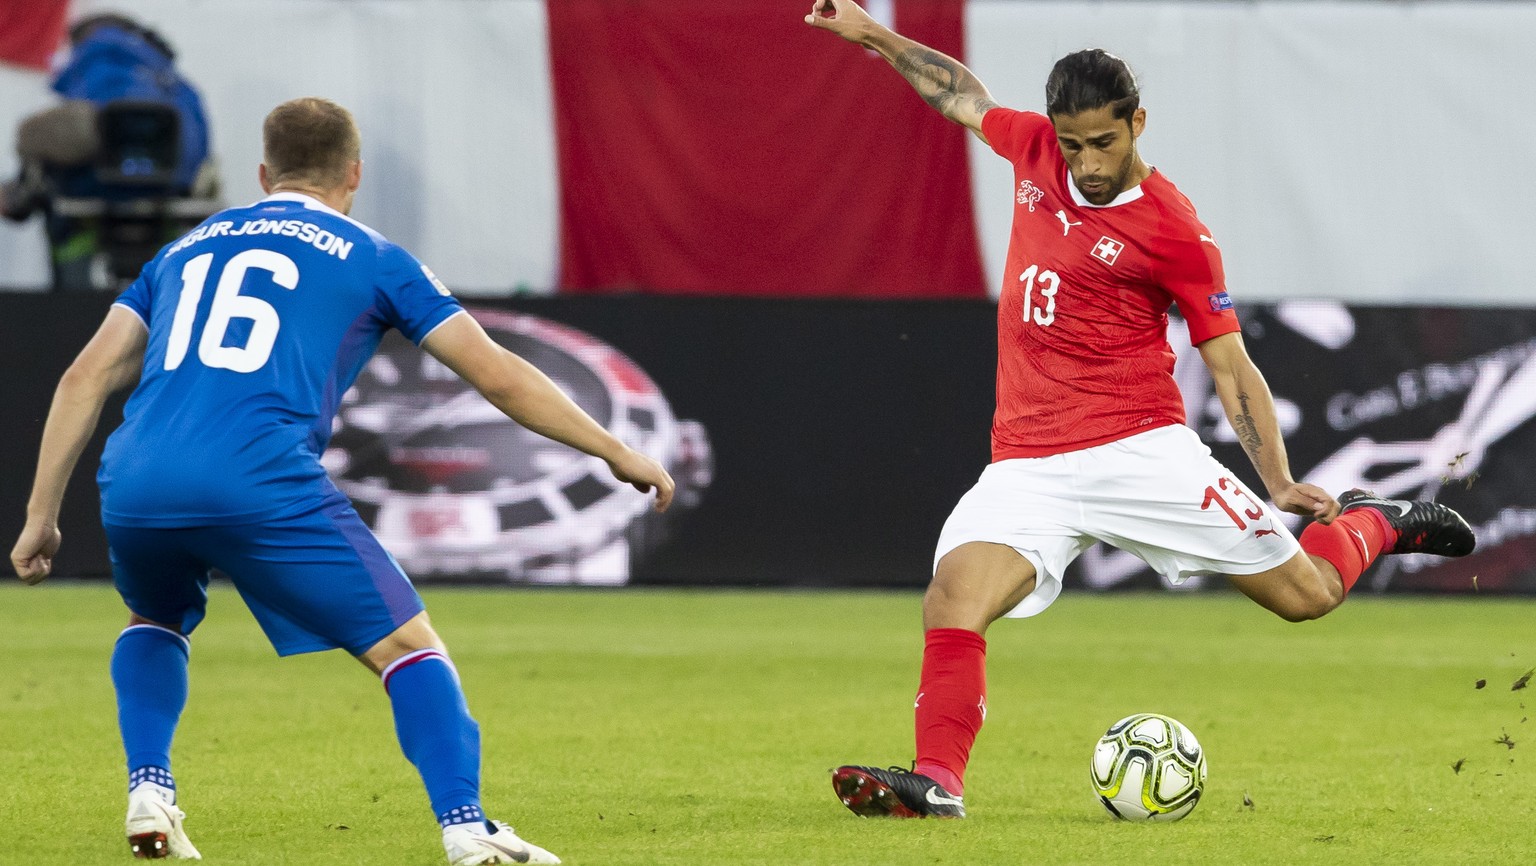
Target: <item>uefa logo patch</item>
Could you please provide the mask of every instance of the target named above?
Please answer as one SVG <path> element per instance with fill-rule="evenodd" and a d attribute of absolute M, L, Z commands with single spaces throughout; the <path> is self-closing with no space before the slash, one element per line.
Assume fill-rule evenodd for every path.
<path fill-rule="evenodd" d="M 1124 243 L 1103 235 L 1092 251 L 1092 255 L 1108 265 L 1113 265 L 1124 248 Z"/>
<path fill-rule="evenodd" d="M 1226 291 L 1222 291 L 1208 295 L 1208 302 L 1212 312 L 1220 312 L 1233 309 L 1233 303 L 1229 295 Z"/>

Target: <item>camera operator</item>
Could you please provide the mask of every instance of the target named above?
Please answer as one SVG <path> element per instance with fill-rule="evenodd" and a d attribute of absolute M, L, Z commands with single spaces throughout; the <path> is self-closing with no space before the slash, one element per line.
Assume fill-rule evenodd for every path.
<path fill-rule="evenodd" d="M 69 30 L 70 52 L 52 81 L 52 88 L 65 102 L 27 117 L 18 128 L 16 144 L 22 167 L 19 177 L 0 188 L 0 214 L 19 222 L 40 210 L 45 213 L 55 291 L 94 289 L 93 262 L 111 241 L 102 237 L 116 205 L 210 194 L 216 185 L 210 166 L 208 126 L 199 94 L 176 70 L 173 49 L 157 32 L 121 14 L 98 14 L 80 20 Z M 149 144 L 156 154 L 174 155 L 174 166 L 160 166 L 148 157 L 122 162 L 103 178 L 102 160 L 116 157 L 104 149 L 102 111 L 106 105 L 128 103 L 166 106 L 174 111 L 175 123 L 146 126 L 147 134 L 169 139 Z M 100 202 L 99 214 L 59 213 L 54 205 L 64 199 Z M 180 229 L 163 221 L 149 223 L 152 232 L 175 235 Z M 131 176 L 137 172 L 164 176 L 163 182 L 146 183 Z M 143 238 L 151 250 L 171 237 Z"/>

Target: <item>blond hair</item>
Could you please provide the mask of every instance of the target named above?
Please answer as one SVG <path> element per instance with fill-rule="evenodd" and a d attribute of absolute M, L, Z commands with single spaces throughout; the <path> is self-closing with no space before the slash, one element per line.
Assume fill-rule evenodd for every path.
<path fill-rule="evenodd" d="M 298 183 L 324 188 L 336 187 L 344 184 L 350 165 L 360 159 L 360 135 L 354 119 L 347 109 L 329 100 L 316 97 L 303 97 L 282 103 L 268 114 L 263 125 L 264 161 L 271 184 Z"/>

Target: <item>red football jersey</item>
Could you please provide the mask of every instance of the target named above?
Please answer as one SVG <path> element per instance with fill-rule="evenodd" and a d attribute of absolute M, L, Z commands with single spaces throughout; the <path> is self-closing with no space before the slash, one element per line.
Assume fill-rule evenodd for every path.
<path fill-rule="evenodd" d="M 1220 252 L 1188 200 L 1158 171 L 1102 208 L 1088 203 L 1073 183 L 1047 116 L 995 107 L 983 118 L 983 132 L 993 149 L 1015 165 L 1015 211 L 999 307 L 997 401 L 992 437 L 993 460 L 1045 456 L 1103 444 L 1156 427 L 1184 422 L 1183 401 L 1172 376 L 1175 358 L 1167 340 L 1168 308 L 1177 302 L 1195 344 L 1240 328 L 1225 288 Z"/>

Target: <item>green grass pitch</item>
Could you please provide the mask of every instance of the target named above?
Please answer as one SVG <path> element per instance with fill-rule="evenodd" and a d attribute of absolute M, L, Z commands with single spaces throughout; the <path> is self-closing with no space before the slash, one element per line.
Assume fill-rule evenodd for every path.
<path fill-rule="evenodd" d="M 995 625 L 989 639 L 989 716 L 972 757 L 965 822 L 858 820 L 832 797 L 828 771 L 841 762 L 904 764 L 911 759 L 911 709 L 920 659 L 919 598 L 913 593 L 426 591 L 428 606 L 460 667 L 485 743 L 484 794 L 488 811 L 575 866 L 603 864 L 1366 864 L 1517 863 L 1536 853 L 1536 687 L 1511 688 L 1536 662 L 1532 601 L 1358 598 L 1318 623 L 1287 625 L 1233 594 L 1100 596 L 1071 590 L 1044 617 Z M 194 638 L 191 699 L 173 755 L 190 834 L 209 864 L 442 864 L 441 846 L 417 777 L 396 749 L 385 696 L 366 670 L 338 652 L 278 661 L 234 592 L 215 587 L 209 619 Z M 0 590 L 7 658 L 0 679 L 0 811 L 7 819 L 0 864 L 128 862 L 121 831 L 124 785 L 106 658 L 125 617 L 109 587 L 68 584 Z M 1090 795 L 1086 767 L 1095 738 L 1116 718 L 1141 710 L 1169 713 L 1189 725 L 1205 745 L 1211 767 L 1205 798 L 1190 818 L 1170 826 L 1114 823 Z"/>

